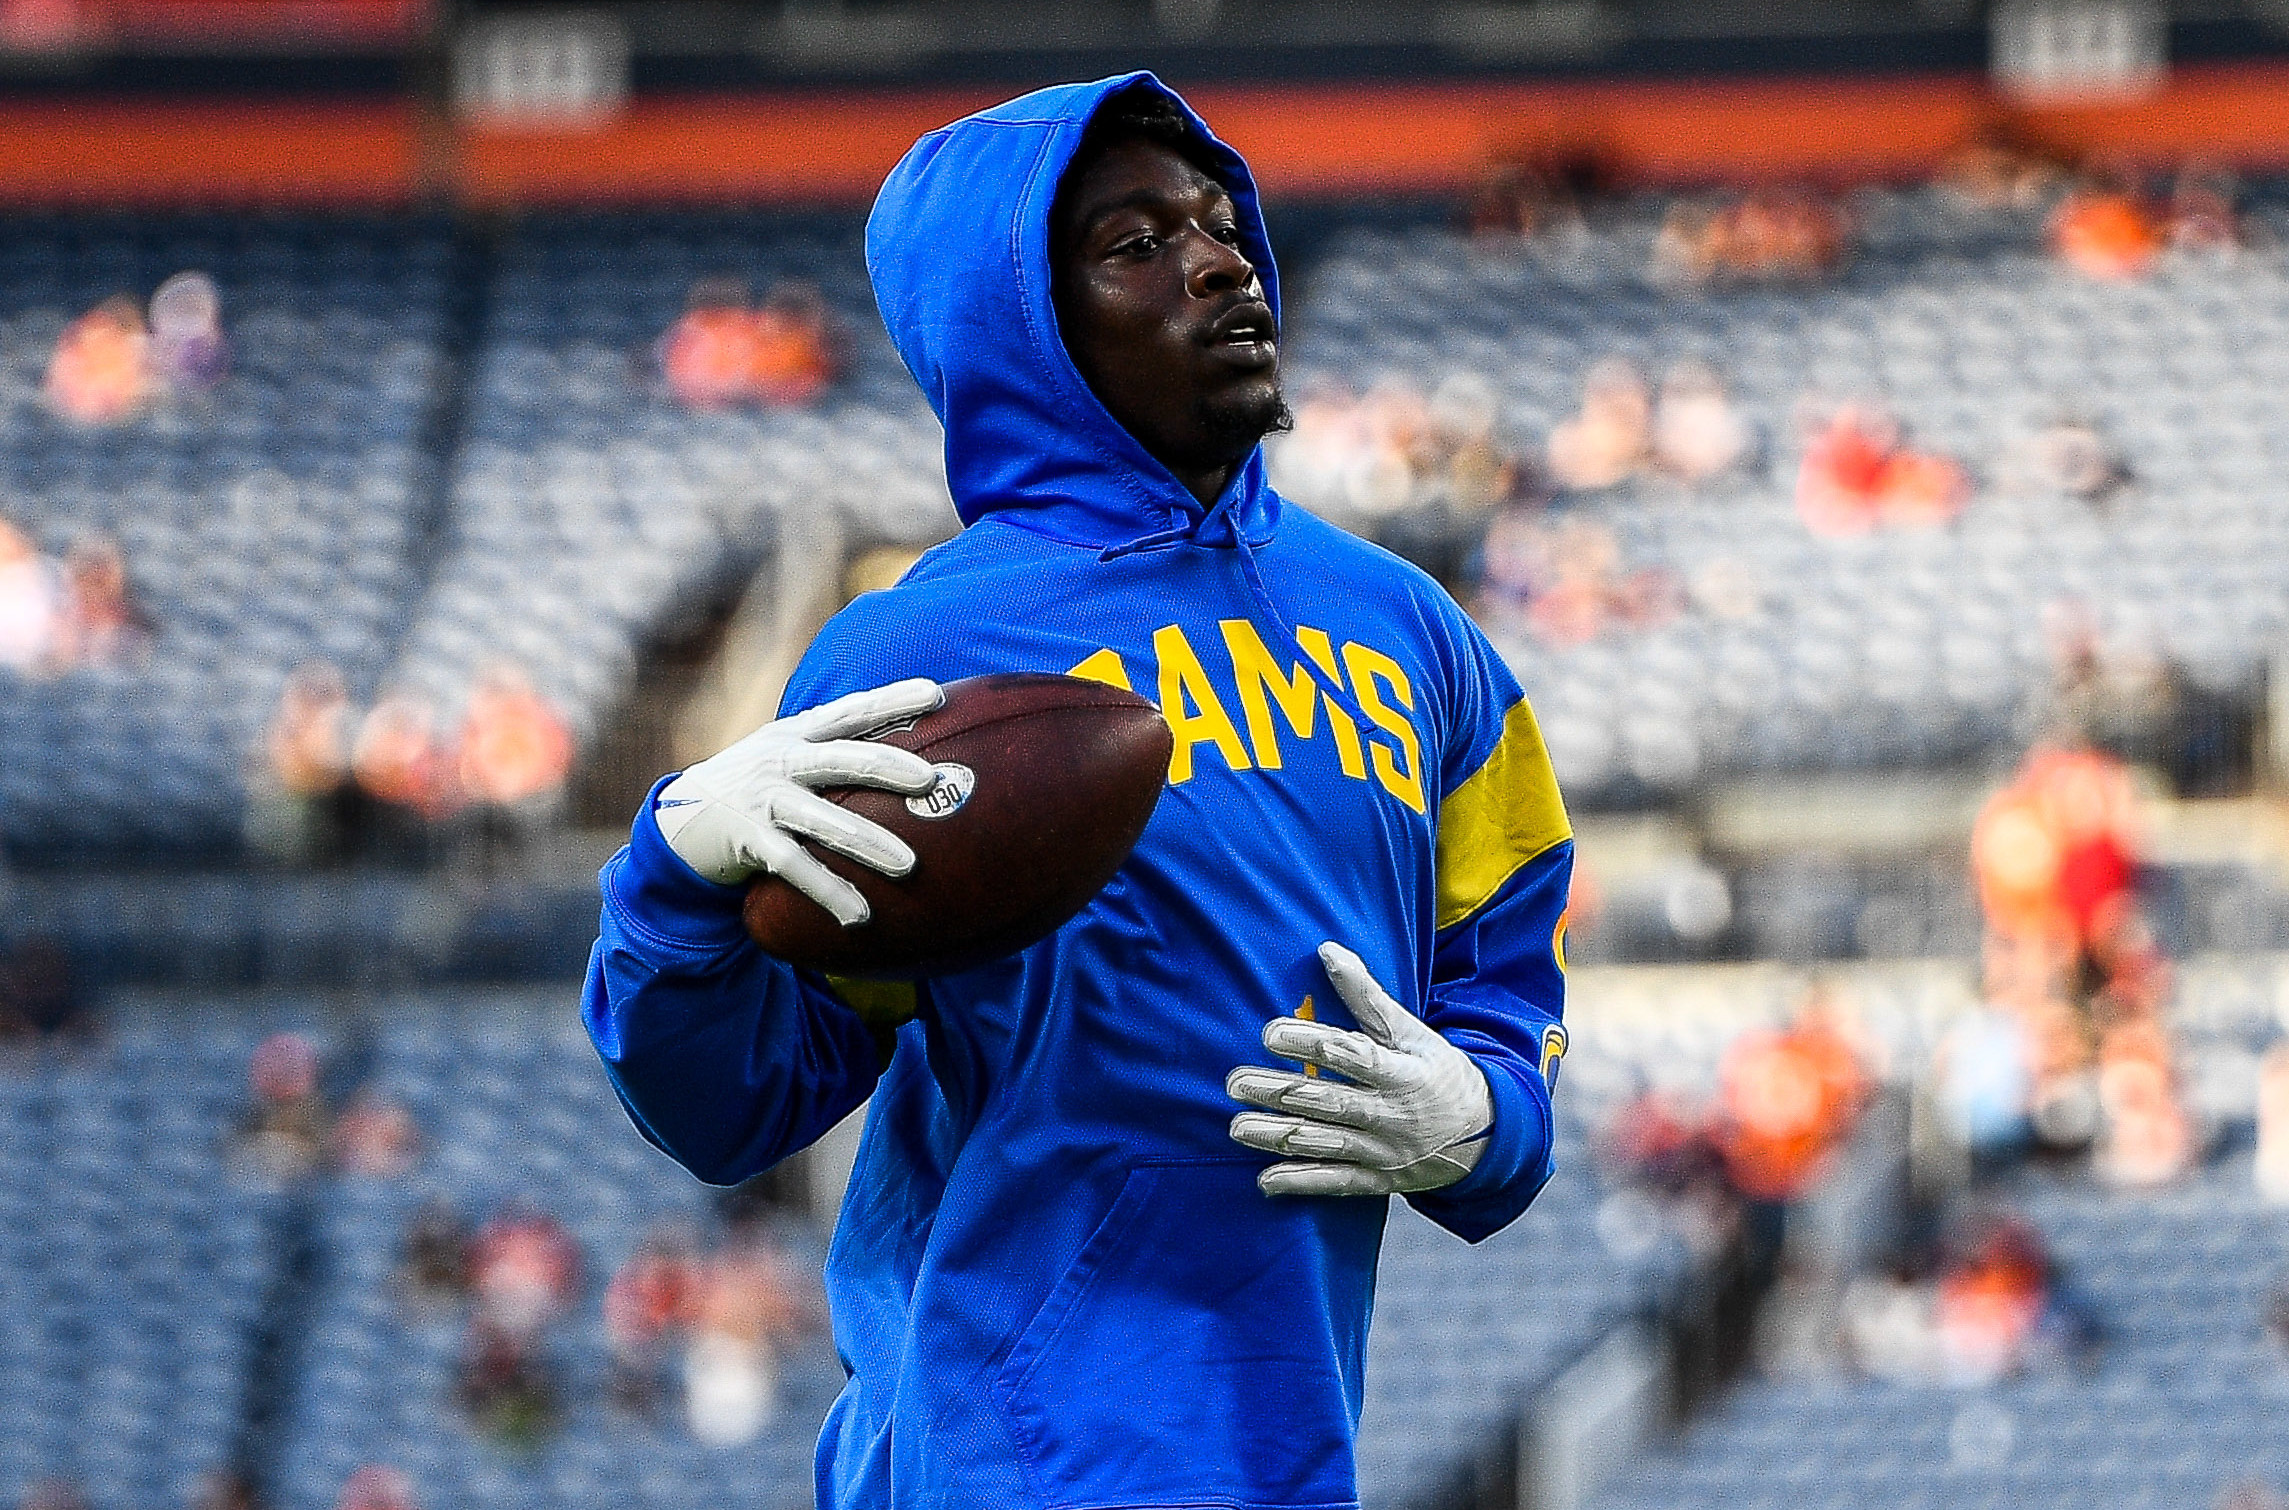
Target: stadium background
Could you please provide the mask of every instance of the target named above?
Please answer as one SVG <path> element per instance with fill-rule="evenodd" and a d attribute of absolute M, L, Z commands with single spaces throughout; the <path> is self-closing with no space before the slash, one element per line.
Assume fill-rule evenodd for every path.
<path fill-rule="evenodd" d="M 1478 613 L 1533 695 L 1581 831 L 1559 1176 L 1525 1220 L 1475 1251 L 1396 1210 L 1375 1328 L 1360 1480 L 1369 1507 L 2279 1506 L 2289 1491 L 2289 874 L 2289 660 L 2289 14 L 2271 3 L 1285 4 L 1254 0 L 1018 6 L 690 0 L 537 8 L 375 0 L 0 0 L 0 1459 L 0 1504 L 102 1510 L 807 1505 L 809 1439 L 838 1379 L 815 1277 L 850 1130 L 746 1190 L 708 1192 L 642 1145 L 613 1106 L 572 1011 L 601 862 L 648 779 L 752 727 L 823 616 L 951 528 L 932 422 L 875 323 L 857 251 L 866 196 L 916 133 L 1037 82 L 1156 67 L 1258 166 L 1286 276 L 1294 434 L 1274 444 L 1289 493 L 1426 564 Z"/>

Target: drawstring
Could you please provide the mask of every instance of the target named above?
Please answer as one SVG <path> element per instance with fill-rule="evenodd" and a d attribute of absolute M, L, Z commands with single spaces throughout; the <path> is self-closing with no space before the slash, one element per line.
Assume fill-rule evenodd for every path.
<path fill-rule="evenodd" d="M 1183 544 L 1194 538 L 1194 526 L 1187 524 L 1151 533 L 1132 540 L 1105 547 L 1100 554 L 1100 562 L 1109 562 L 1129 555 L 1157 551 Z"/>
<path fill-rule="evenodd" d="M 1213 547 L 1223 545 L 1222 536 L 1229 536 L 1255 604 L 1281 638 L 1294 647 L 1301 666 L 1336 707 L 1348 715 L 1362 732 L 1374 726 L 1337 674 L 1322 666 L 1301 642 L 1297 629 L 1281 611 L 1264 581 L 1256 551 L 1232 516 L 1232 496 L 1228 494 L 1196 521 L 1180 524 L 1105 547 L 1099 554 L 1102 563 L 1128 556 L 1175 548 L 1190 543 Z"/>

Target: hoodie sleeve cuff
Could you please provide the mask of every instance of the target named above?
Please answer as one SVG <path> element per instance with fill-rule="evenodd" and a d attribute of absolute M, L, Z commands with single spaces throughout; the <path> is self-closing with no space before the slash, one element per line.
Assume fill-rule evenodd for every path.
<path fill-rule="evenodd" d="M 1456 1184 L 1409 1198 L 1420 1211 L 1467 1241 L 1478 1242 L 1498 1231 L 1522 1213 L 1551 1176 L 1555 1123 L 1547 1086 L 1540 1075 L 1506 1056 L 1482 1055 L 1476 1059 L 1487 1080 L 1493 1113 L 1485 1149 L 1472 1171 Z"/>
<path fill-rule="evenodd" d="M 630 843 L 607 863 L 600 878 L 607 902 L 632 926 L 670 946 L 713 953 L 746 940 L 743 910 L 746 887 L 720 884 L 704 879 L 673 851 L 659 829 L 654 810 L 656 799 L 672 776 L 662 778 L 648 793 L 633 824 Z"/>

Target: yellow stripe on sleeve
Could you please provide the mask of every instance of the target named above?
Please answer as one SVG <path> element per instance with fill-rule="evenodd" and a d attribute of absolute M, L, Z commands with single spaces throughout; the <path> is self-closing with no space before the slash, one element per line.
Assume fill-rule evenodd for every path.
<path fill-rule="evenodd" d="M 1436 837 L 1437 928 L 1444 929 L 1465 920 L 1485 904 L 1526 864 L 1572 836 L 1571 829 L 1539 729 L 1528 703 L 1522 698 L 1509 709 L 1499 741 L 1479 768 L 1446 796 L 1439 810 Z"/>

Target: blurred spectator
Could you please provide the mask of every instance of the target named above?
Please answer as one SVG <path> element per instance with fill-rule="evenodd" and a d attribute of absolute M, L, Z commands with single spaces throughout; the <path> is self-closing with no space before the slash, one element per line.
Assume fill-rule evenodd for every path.
<path fill-rule="evenodd" d="M 0 947 L 0 1043 L 31 1041 L 72 1032 L 84 1026 L 84 1003 L 68 953 L 54 939 L 35 935 Z"/>
<path fill-rule="evenodd" d="M 2278 1043 L 2267 1052 L 2261 1065 L 2256 1124 L 2257 1143 L 2254 1174 L 2258 1190 L 2266 1201 L 2276 1204 L 2289 1204 L 2289 1043 Z"/>
<path fill-rule="evenodd" d="M 2098 1342 L 2098 1329 L 2086 1303 L 2061 1279 L 2037 1231 L 2014 1215 L 1978 1214 L 1959 1222 L 1942 1245 L 1937 1264 L 1912 1259 L 1888 1273 L 1852 1281 L 1843 1298 L 1843 1333 L 1851 1358 L 1868 1374 L 1910 1383 L 1985 1384 L 2030 1367 L 2081 1361 Z"/>
<path fill-rule="evenodd" d="M 1552 478 L 1562 487 L 1577 490 L 1603 489 L 1625 481 L 1653 459 L 1653 414 L 1651 394 L 1643 374 L 1626 358 L 1612 357 L 1598 362 L 1586 376 L 1581 410 L 1555 427 L 1548 442 L 1548 461 Z"/>
<path fill-rule="evenodd" d="M 1294 431 L 1277 441 L 1272 459 L 1280 485 L 1308 506 L 1339 515 L 1361 515 L 1377 519 L 1414 509 L 1443 505 L 1468 514 L 1514 497 L 1527 479 L 1518 456 L 1499 436 L 1499 398 L 1488 380 L 1474 373 L 1453 373 L 1441 381 L 1428 397 L 1406 379 L 1383 379 L 1362 397 L 1333 382 L 1308 388 L 1298 403 Z"/>
<path fill-rule="evenodd" d="M 363 1087 L 353 1095 L 334 1124 L 330 1140 L 333 1167 L 353 1176 L 384 1180 L 398 1178 L 410 1170 L 419 1154 L 420 1135 L 409 1111 L 371 1087 Z"/>
<path fill-rule="evenodd" d="M 394 1468 L 380 1465 L 367 1465 L 354 1471 L 345 1482 L 337 1499 L 335 1510 L 419 1510 L 410 1481 L 404 1473 Z"/>
<path fill-rule="evenodd" d="M 2020 1014 L 2029 1035 L 2030 1123 L 2041 1142 L 2055 1149 L 2075 1148 L 2094 1137 L 2100 1173 L 2121 1183 L 2150 1184 L 2182 1173 L 2195 1153 L 2194 1130 L 2180 1101 L 2158 1014 L 2169 989 L 2167 964 L 2138 907 L 2135 886 L 2139 839 L 2134 792 L 2120 760 L 2084 746 L 2038 746 L 2012 783 L 1989 799 L 1973 827 L 1972 865 L 1989 931 L 1986 947 L 1989 999 Z"/>
<path fill-rule="evenodd" d="M 472 1319 L 465 1341 L 458 1388 L 460 1400 L 479 1428 L 506 1448 L 522 1453 L 534 1452 L 554 1431 L 560 1419 L 560 1402 L 553 1374 L 540 1350 L 538 1334 L 509 1328 L 482 1314 Z"/>
<path fill-rule="evenodd" d="M 1465 207 L 1464 222 L 1472 237 L 1495 243 L 1507 239 L 1529 239 L 1552 229 L 1581 225 L 1581 211 L 1566 174 L 1523 163 L 1503 161 L 1487 169 L 1474 186 Z M 1586 172 L 1570 176 L 1588 177 Z"/>
<path fill-rule="evenodd" d="M 655 1411 L 661 1394 L 668 1342 L 681 1336 L 696 1313 L 701 1279 L 689 1232 L 678 1224 L 655 1228 L 610 1281 L 603 1300 L 605 1335 L 612 1362 L 611 1392 L 615 1405 L 647 1417 Z"/>
<path fill-rule="evenodd" d="M 46 374 L 45 389 L 49 404 L 64 417 L 89 426 L 116 423 L 133 415 L 150 395 L 153 386 L 148 335 L 141 310 L 132 298 L 117 296 L 101 304 L 72 323 L 60 337 Z"/>
<path fill-rule="evenodd" d="M 1303 505 L 1349 524 L 1448 583 L 1457 582 L 1486 528 L 1488 510 L 1532 496 L 1538 479 L 1501 433 L 1499 396 L 1490 381 L 1473 372 L 1455 372 L 1442 379 L 1427 395 L 1406 379 L 1384 379 L 1362 397 L 1337 383 L 1315 383 L 1299 399 L 1294 430 L 1276 441 L 1268 454 L 1275 483 Z"/>
<path fill-rule="evenodd" d="M 4 519 L 0 519 L 0 667 L 24 672 L 45 668 L 54 653 L 59 607 L 60 590 L 53 567 L 40 554 L 28 536 Z"/>
<path fill-rule="evenodd" d="M 680 401 L 694 408 L 720 408 L 740 402 L 750 395 L 755 361 L 755 341 L 747 286 L 737 278 L 706 278 L 693 284 L 684 314 L 660 342 L 659 359 L 670 390 Z"/>
<path fill-rule="evenodd" d="M 1842 264 L 1851 228 L 1841 208 L 1809 194 L 1759 191 L 1713 207 L 1683 202 L 1671 208 L 1657 237 L 1653 256 L 1656 275 L 1693 283 L 1804 281 L 1828 276 Z"/>
<path fill-rule="evenodd" d="M 1951 1382 L 1974 1383 L 1991 1381 L 2015 1370 L 2025 1360 L 2048 1305 L 2051 1267 L 2038 1233 L 2017 1219 L 2003 1218 L 1993 1220 L 1958 1252 L 1938 1277 L 1934 1318 Z"/>
<path fill-rule="evenodd" d="M 1937 176 L 1938 186 L 1966 205 L 1988 211 L 2026 211 L 2036 208 L 2056 190 L 2063 176 L 2060 166 L 2045 154 L 2020 146 L 2001 133 L 1985 130 L 1968 143 L 1945 156 Z"/>
<path fill-rule="evenodd" d="M 1729 401 L 1720 377 L 1705 363 L 1689 360 L 1674 363 L 1663 376 L 1651 430 L 1651 453 L 1656 466 L 1687 483 L 1702 483 L 1748 461 L 1753 437 L 1747 423 Z"/>
<path fill-rule="evenodd" d="M 359 786 L 375 800 L 424 821 L 448 816 L 460 806 L 461 790 L 457 777 L 458 758 L 439 739 L 435 711 L 426 699 L 408 690 L 385 693 L 364 717 L 351 751 L 352 768 Z"/>
<path fill-rule="evenodd" d="M 1907 448 L 1896 421 L 1866 406 L 1846 405 L 1814 428 L 1802 458 L 1796 489 L 1797 510 L 1813 533 L 1831 537 L 1863 534 L 1880 527 L 1925 526 L 1946 522 L 1959 512 L 1970 494 L 1969 480 L 1960 465 L 1948 458 Z"/>
<path fill-rule="evenodd" d="M 564 1227 L 548 1215 L 513 1205 L 485 1223 L 467 1249 L 473 1311 L 465 1341 L 460 1396 L 480 1427 L 513 1449 L 532 1450 L 555 1428 L 559 1413 L 556 1384 L 542 1352 L 544 1329 L 568 1310 L 578 1295 L 580 1264 L 578 1249 Z"/>
<path fill-rule="evenodd" d="M 200 393 L 217 386 L 228 370 L 231 355 L 220 325 L 220 294 L 211 276 L 199 271 L 184 271 L 169 278 L 156 289 L 149 304 L 150 350 L 155 378 L 177 392 Z"/>
<path fill-rule="evenodd" d="M 2042 427 L 2028 444 L 2025 471 L 2038 488 L 2095 503 L 2105 501 L 2130 481 L 2131 473 L 2119 451 L 2093 422 L 2075 416 L 2061 416 Z"/>
<path fill-rule="evenodd" d="M 1857 1051 L 1837 1022 L 1834 1006 L 1815 996 L 1786 1030 L 1745 1033 L 1729 1047 L 1720 1066 L 1720 1144 L 1733 1186 L 1755 1201 L 1792 1202 L 1821 1176 L 1833 1152 L 1849 1138 L 1873 1085 Z"/>
<path fill-rule="evenodd" d="M 353 711 L 341 671 L 329 661 L 311 661 L 294 668 L 282 689 L 279 706 L 265 732 L 260 757 L 250 778 L 248 819 L 251 843 L 274 859 L 297 861 L 329 859 L 349 838 L 355 823 L 356 788 L 351 780 L 350 757 Z"/>
<path fill-rule="evenodd" d="M 1296 404 L 1294 430 L 1273 442 L 1269 458 L 1276 484 L 1309 507 L 1341 517 L 1387 515 L 1412 504 L 1414 480 L 1406 452 L 1413 432 L 1423 421 L 1421 398 L 1405 383 L 1386 380 L 1362 397 L 1334 382 L 1315 383 L 1304 390 Z"/>
<path fill-rule="evenodd" d="M 271 775 L 283 789 L 300 797 L 322 797 L 335 791 L 348 779 L 352 708 L 341 671 L 329 661 L 310 661 L 298 666 L 287 679 L 278 708 L 264 741 Z"/>
<path fill-rule="evenodd" d="M 2100 1046 L 2097 1084 L 2102 1116 L 2100 1139 L 2094 1153 L 2094 1167 L 2102 1177 L 2115 1184 L 2144 1187 L 2166 1183 L 2187 1173 L 2198 1150 L 2190 1120 L 2181 1103 L 2169 1045 L 2159 1024 L 2151 1019 L 2119 1023 L 2107 1029 Z"/>
<path fill-rule="evenodd" d="M 2009 936 L 2059 940 L 2084 959 L 2094 959 L 2102 939 L 2123 927 L 2135 902 L 2133 883 L 2138 840 L 2134 796 L 2126 769 L 2118 759 L 2087 748 L 2039 746 L 2027 756 L 2013 782 L 1990 798 L 1973 826 L 1972 863 L 1989 928 Z"/>
<path fill-rule="evenodd" d="M 255 1110 L 241 1140 L 241 1151 L 258 1170 L 273 1178 L 292 1179 L 313 1171 L 325 1148 L 326 1113 L 319 1091 L 319 1058 L 315 1045 L 299 1034 L 280 1031 L 257 1045 L 249 1064 L 249 1084 Z"/>
<path fill-rule="evenodd" d="M 2174 178 L 2167 214 L 2167 237 L 2171 249 L 2175 252 L 2229 254 L 2243 247 L 2246 239 L 2245 228 L 2237 208 L 2238 186 L 2230 171 L 2208 164 L 2187 164 Z"/>
<path fill-rule="evenodd" d="M 2071 267 L 2091 278 L 2112 281 L 2135 279 L 2146 272 L 2164 247 L 2166 228 L 2146 198 L 2128 183 L 2100 178 L 2079 186 L 2056 207 L 2049 223 L 2054 252 Z"/>
<path fill-rule="evenodd" d="M 428 1309 L 458 1304 L 467 1298 L 470 1285 L 470 1234 L 456 1211 L 445 1201 L 434 1197 L 424 1202 L 409 1218 L 401 1246 L 400 1277 L 409 1299 L 419 1308 Z"/>
<path fill-rule="evenodd" d="M 755 396 L 770 406 L 794 406 L 811 402 L 837 375 L 840 367 L 839 334 L 833 314 L 816 285 L 804 280 L 785 280 L 771 287 L 754 318 L 755 344 L 752 382 Z"/>
<path fill-rule="evenodd" d="M 769 291 L 759 309 L 750 308 L 746 284 L 731 278 L 706 278 L 694 284 L 685 313 L 660 342 L 659 361 L 670 390 L 684 403 L 696 408 L 719 408 L 753 401 L 782 406 L 808 403 L 835 378 L 841 366 L 840 334 L 832 312 L 815 286 L 800 280 L 782 281 Z"/>
<path fill-rule="evenodd" d="M 1742 1195 L 1732 1184 L 1713 1115 L 1672 1090 L 1649 1090 L 1622 1104 L 1611 1118 L 1600 1144 L 1603 1160 L 1638 1198 L 1600 1210 L 1600 1233 L 1609 1248 L 1643 1248 L 1641 1237 L 1616 1243 L 1620 1230 L 1638 1224 L 1629 1212 L 1646 1196 L 1658 1202 L 1658 1220 L 1697 1258 L 1706 1263 L 1738 1245 L 1743 1236 Z"/>
<path fill-rule="evenodd" d="M 482 1319 L 512 1334 L 533 1334 L 565 1312 L 577 1297 L 580 1274 L 580 1254 L 569 1233 L 554 1218 L 527 1208 L 512 1205 L 483 1226 L 469 1247 L 470 1290 Z"/>
<path fill-rule="evenodd" d="M 571 767 L 573 748 L 569 729 L 556 709 L 533 689 L 520 671 L 498 664 L 485 672 L 472 692 L 459 740 L 459 777 L 462 790 L 472 800 L 496 809 L 510 810 L 543 808 L 559 797 Z"/>
<path fill-rule="evenodd" d="M 1673 619 L 1682 607 L 1683 590 L 1673 573 L 1658 567 L 1624 571 L 1618 543 L 1609 526 L 1578 516 L 1552 522 L 1507 509 L 1490 525 L 1480 554 L 1479 585 L 1473 601 L 1474 610 L 1488 625 L 1527 631 L 1553 646 L 1589 643 L 1613 627 L 1648 628 Z"/>
<path fill-rule="evenodd" d="M 749 1238 L 733 1242 L 708 1260 L 699 1282 L 685 1358 L 684 1376 L 689 1423 L 695 1438 L 710 1446 L 734 1446 L 753 1440 L 777 1413 L 777 1350 L 809 1326 L 811 1320 L 783 1256 L 765 1241 Z"/>
<path fill-rule="evenodd" d="M 117 663 L 145 649 L 150 633 L 147 621 L 131 600 L 125 565 L 116 542 L 105 536 L 91 536 L 76 542 L 65 557 L 60 611 L 56 617 L 53 656 L 59 665 L 102 665 Z"/>

